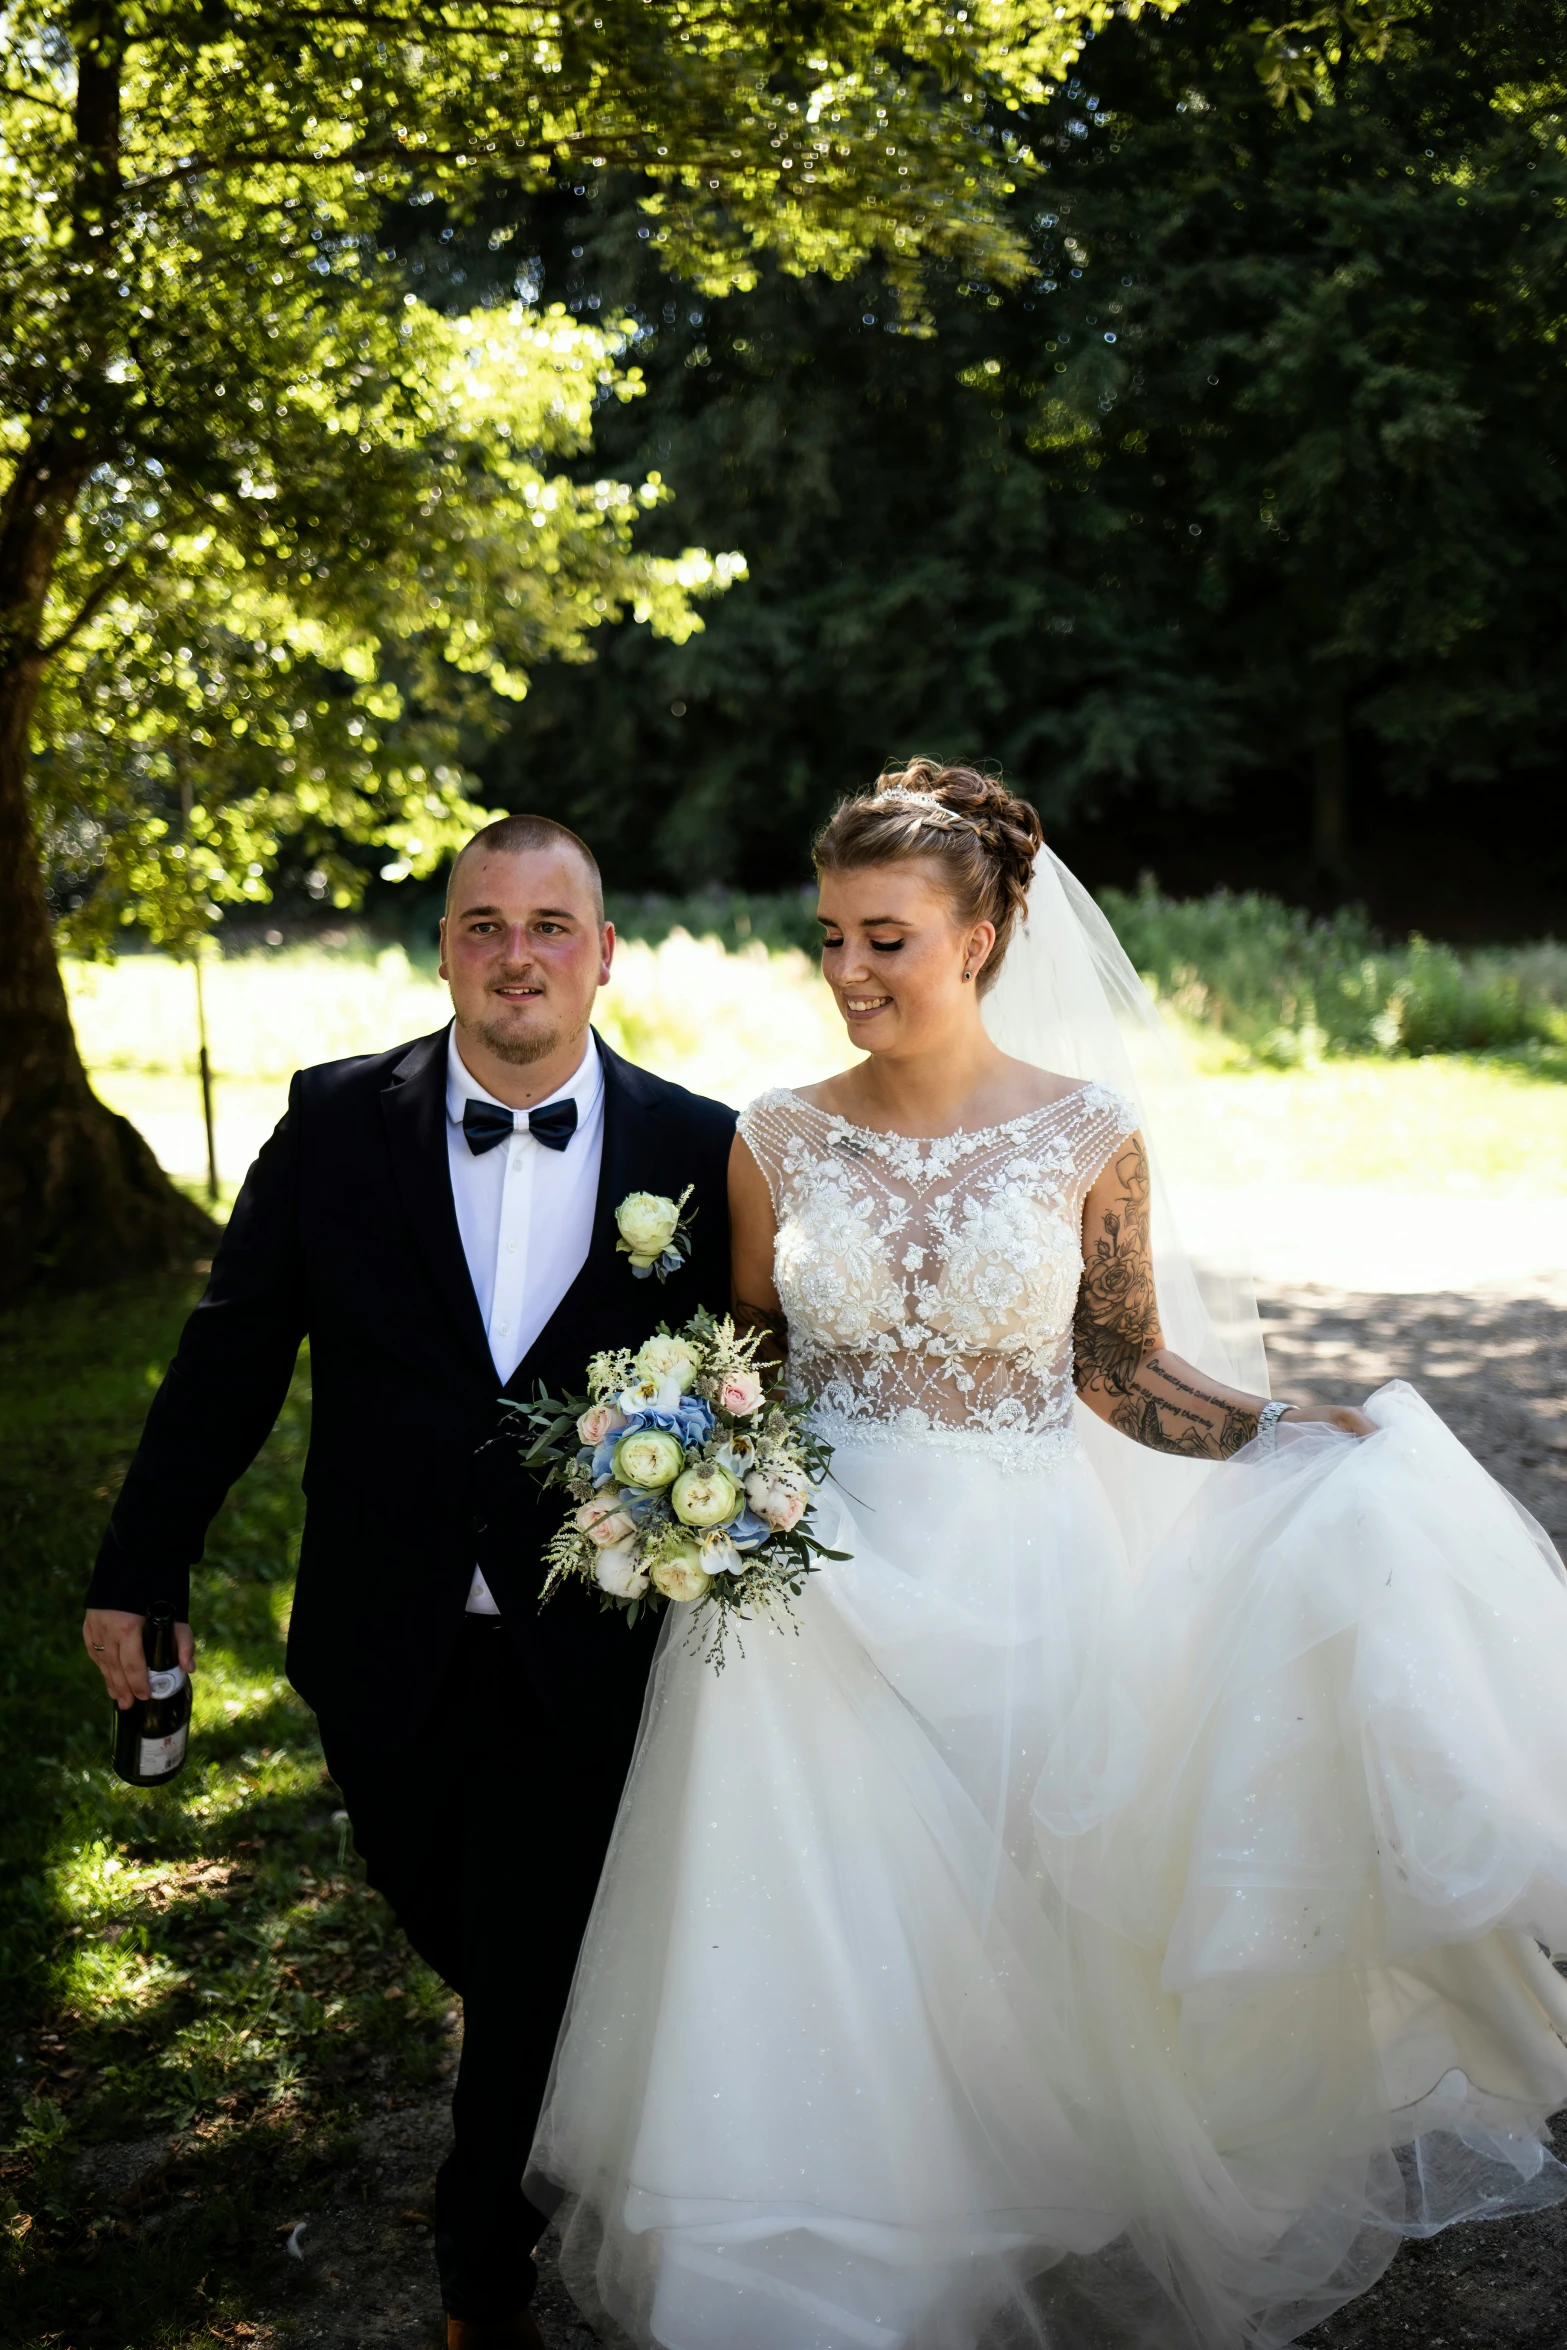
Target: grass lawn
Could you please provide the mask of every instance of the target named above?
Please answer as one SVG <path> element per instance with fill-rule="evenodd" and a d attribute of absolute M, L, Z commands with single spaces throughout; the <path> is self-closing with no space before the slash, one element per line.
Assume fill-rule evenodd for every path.
<path fill-rule="evenodd" d="M 1231 1158 L 1231 1180 L 1243 1186 L 1371 1187 L 1401 1193 L 1438 1193 L 1520 1198 L 1567 1192 L 1567 1084 L 1558 1076 L 1503 1059 L 1444 1055 L 1415 1059 L 1330 1059 L 1311 1069 L 1237 1072 L 1199 1077 L 1201 1098 Z"/>
<path fill-rule="evenodd" d="M 109 1709 L 79 1639 L 80 1599 L 106 1510 L 196 1286 L 174 1280 L 41 1307 L 0 1319 L 0 1410 L 7 1433 L 0 1497 L 9 1569 L 0 1735 L 0 1972 L 6 2093 L 0 2131 L 0 2339 L 9 2349 L 166 2350 L 244 2338 L 245 2302 L 264 2263 L 276 2285 L 279 2233 L 309 2208 L 311 2189 L 338 2160 L 360 2096 L 428 2080 L 442 2053 L 443 1988 L 408 1952 L 348 1850 L 309 1714 L 282 1679 L 282 1647 L 302 1505 L 297 1485 L 310 1395 L 303 1365 L 274 1438 L 215 1524 L 192 1604 L 199 1645 L 191 1761 L 172 1791 L 125 1788 L 108 1770 Z M 142 2175 L 129 2191 L 97 2146 L 141 2140 Z"/>

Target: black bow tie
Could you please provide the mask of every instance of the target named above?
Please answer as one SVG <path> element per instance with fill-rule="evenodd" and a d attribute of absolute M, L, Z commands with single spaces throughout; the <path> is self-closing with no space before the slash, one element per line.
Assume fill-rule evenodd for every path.
<path fill-rule="evenodd" d="M 514 1114 L 500 1106 L 469 1097 L 464 1108 L 462 1126 L 471 1152 L 479 1156 L 509 1139 L 517 1128 Z M 565 1150 L 578 1124 L 576 1101 L 569 1098 L 524 1115 L 524 1128 L 545 1147 L 558 1151 Z"/>

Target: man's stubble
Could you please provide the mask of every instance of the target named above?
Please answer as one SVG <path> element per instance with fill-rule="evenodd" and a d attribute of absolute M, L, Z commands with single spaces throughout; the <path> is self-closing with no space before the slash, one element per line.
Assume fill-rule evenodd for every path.
<path fill-rule="evenodd" d="M 522 1034 L 490 1023 L 464 1021 L 458 1014 L 458 1029 L 472 1036 L 498 1059 L 517 1067 L 529 1066 L 559 1050 L 568 1039 L 564 1025 Z"/>

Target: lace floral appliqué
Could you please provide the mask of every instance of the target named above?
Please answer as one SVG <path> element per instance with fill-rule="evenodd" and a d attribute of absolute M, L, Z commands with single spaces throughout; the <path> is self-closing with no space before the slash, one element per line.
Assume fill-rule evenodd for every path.
<path fill-rule="evenodd" d="M 790 1333 L 790 1385 L 796 1397 L 815 1396 L 822 1432 L 833 1442 L 975 1443 L 1006 1463 L 1034 1462 L 1072 1443 L 1071 1323 L 1081 1269 L 1081 1210 L 1085 1191 L 1134 1121 L 1127 1104 L 1108 1088 L 1090 1083 L 1035 1111 L 997 1126 L 928 1140 L 880 1133 L 823 1112 L 786 1089 L 763 1095 L 741 1116 L 740 1131 L 770 1183 L 777 1219 L 775 1278 Z"/>

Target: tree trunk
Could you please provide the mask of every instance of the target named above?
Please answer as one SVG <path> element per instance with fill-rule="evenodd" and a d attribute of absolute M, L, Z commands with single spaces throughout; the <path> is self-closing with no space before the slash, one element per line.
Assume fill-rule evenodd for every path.
<path fill-rule="evenodd" d="M 40 637 L 50 584 L 71 513 L 94 458 L 90 408 L 67 414 L 102 361 L 105 322 L 114 305 L 111 262 L 119 188 L 121 22 L 114 0 L 80 0 L 71 21 L 77 71 L 72 239 L 87 262 L 74 299 L 88 360 L 79 383 L 60 387 L 17 460 L 0 507 L 0 1304 L 33 1287 L 86 1287 L 137 1272 L 188 1265 L 214 1245 L 214 1225 L 167 1179 L 136 1129 L 95 1099 L 80 1060 L 55 954 L 26 783 L 30 731 L 48 653 Z"/>
<path fill-rule="evenodd" d="M 1320 710 L 1313 757 L 1313 873 L 1316 886 L 1337 899 L 1351 878 L 1347 834 L 1347 766 L 1343 705 L 1336 695 L 1327 698 Z"/>
<path fill-rule="evenodd" d="M 142 1271 L 186 1267 L 212 1251 L 214 1226 L 167 1178 L 136 1129 L 96 1100 L 81 1062 L 54 950 L 37 845 L 26 795 L 27 736 L 40 682 L 41 660 L 35 655 L 12 661 L 0 675 L 0 1304 L 29 1289 L 91 1286 Z"/>

